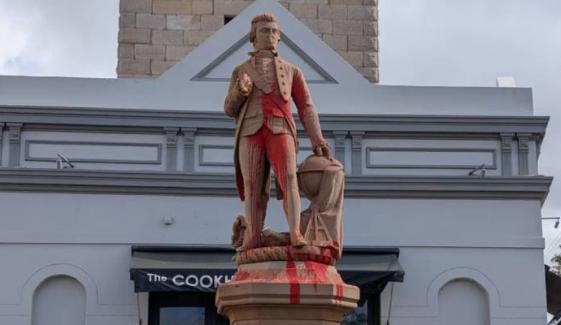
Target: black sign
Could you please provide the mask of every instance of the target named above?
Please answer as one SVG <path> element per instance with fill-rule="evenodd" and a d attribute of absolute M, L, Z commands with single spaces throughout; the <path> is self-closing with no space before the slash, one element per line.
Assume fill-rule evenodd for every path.
<path fill-rule="evenodd" d="M 135 292 L 173 291 L 178 292 L 215 292 L 218 286 L 231 280 L 236 270 L 220 269 L 151 269 L 131 269 L 131 279 L 134 280 Z"/>
<path fill-rule="evenodd" d="M 215 292 L 219 285 L 230 281 L 235 273 L 235 269 L 131 269 L 131 279 L 134 280 L 135 288 L 135 292 L 162 292 L 166 291 L 181 292 Z M 390 271 L 382 272 L 341 271 L 340 274 L 345 282 L 360 287 L 363 293 L 381 293 L 388 281 L 396 281 L 394 272 Z"/>

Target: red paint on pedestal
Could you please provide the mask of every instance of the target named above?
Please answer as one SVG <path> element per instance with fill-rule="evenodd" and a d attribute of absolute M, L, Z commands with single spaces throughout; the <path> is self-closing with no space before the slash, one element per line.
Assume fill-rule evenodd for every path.
<path fill-rule="evenodd" d="M 310 248 L 298 248 L 290 246 L 284 246 L 281 251 L 286 258 L 286 263 L 283 269 L 277 269 L 261 268 L 240 270 L 236 273 L 232 282 L 250 282 L 261 283 L 265 282 L 274 283 L 283 283 L 288 284 L 289 296 L 289 304 L 299 304 L 301 299 L 301 284 L 313 285 L 316 291 L 319 285 L 331 285 L 334 302 L 339 303 L 343 300 L 344 292 L 344 283 L 337 272 L 331 272 L 331 264 L 318 262 L 324 260 L 329 262 L 333 262 L 333 255 L 337 253 L 329 248 L 317 248 L 317 251 L 306 251 Z M 249 251 L 255 254 L 259 251 Z"/>
<path fill-rule="evenodd" d="M 341 284 L 336 284 L 335 287 L 335 300 L 336 302 L 340 302 L 342 300 L 343 296 L 343 285 Z"/>
<path fill-rule="evenodd" d="M 304 262 L 304 263 L 306 270 L 312 274 L 313 278 L 312 283 L 314 286 L 315 290 L 317 290 L 317 285 L 321 283 L 324 283 L 328 281 L 327 274 L 327 269 L 328 265 L 310 261 L 309 261 Z"/>
<path fill-rule="evenodd" d="M 247 280 L 251 278 L 251 273 L 247 272 L 241 272 L 239 271 L 235 273 L 233 280 L 236 281 L 242 281 Z"/>
<path fill-rule="evenodd" d="M 294 261 L 293 261 L 288 260 L 286 264 L 287 279 L 289 283 L 290 297 L 290 304 L 298 304 L 300 299 L 300 285 L 298 279 L 297 271 L 296 266 Z"/>

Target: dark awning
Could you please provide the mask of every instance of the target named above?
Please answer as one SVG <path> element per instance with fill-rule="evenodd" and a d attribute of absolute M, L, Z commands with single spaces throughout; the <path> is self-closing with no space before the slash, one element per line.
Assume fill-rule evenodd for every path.
<path fill-rule="evenodd" d="M 225 247 L 161 246 L 132 246 L 132 260 L 130 272 L 131 278 L 134 282 L 135 292 L 173 291 L 214 292 L 219 284 L 229 281 L 235 272 L 235 265 L 231 258 L 234 254 L 233 248 Z M 350 247 L 345 249 L 341 261 L 337 264 L 337 268 L 345 282 L 360 287 L 362 294 L 377 294 L 381 292 L 388 282 L 403 282 L 404 272 L 398 261 L 399 248 Z"/>
<path fill-rule="evenodd" d="M 546 264 L 545 268 L 546 276 L 546 285 L 547 305 L 547 309 L 548 313 L 561 318 L 561 277 L 554 273 L 549 270 L 550 268 Z"/>

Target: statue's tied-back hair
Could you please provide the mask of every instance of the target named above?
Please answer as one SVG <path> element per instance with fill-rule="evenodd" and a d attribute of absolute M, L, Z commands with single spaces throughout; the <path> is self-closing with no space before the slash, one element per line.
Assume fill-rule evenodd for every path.
<path fill-rule="evenodd" d="M 249 35 L 249 39 L 251 43 L 254 43 L 256 36 L 257 23 L 262 22 L 271 22 L 278 23 L 276 18 L 273 14 L 269 13 L 266 13 L 255 16 L 252 20 L 251 23 L 251 29 Z"/>

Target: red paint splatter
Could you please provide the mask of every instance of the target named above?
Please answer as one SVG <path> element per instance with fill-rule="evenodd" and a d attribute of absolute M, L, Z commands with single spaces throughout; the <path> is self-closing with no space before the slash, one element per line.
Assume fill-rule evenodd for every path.
<path fill-rule="evenodd" d="M 243 281 L 248 279 L 252 276 L 251 275 L 249 272 L 241 271 L 237 271 L 234 276 L 233 281 Z"/>
<path fill-rule="evenodd" d="M 298 279 L 297 271 L 295 262 L 291 259 L 291 247 L 287 247 L 286 252 L 287 260 L 286 265 L 286 269 L 287 279 L 289 283 L 290 297 L 290 304 L 299 304 L 300 298 L 300 285 Z"/>
<path fill-rule="evenodd" d="M 317 285 L 321 283 L 328 283 L 327 270 L 328 265 L 327 265 L 320 263 L 309 261 L 305 261 L 307 262 L 304 262 L 306 270 L 310 272 L 311 272 L 312 278 L 311 282 L 314 286 L 314 288 L 317 292 Z"/>

